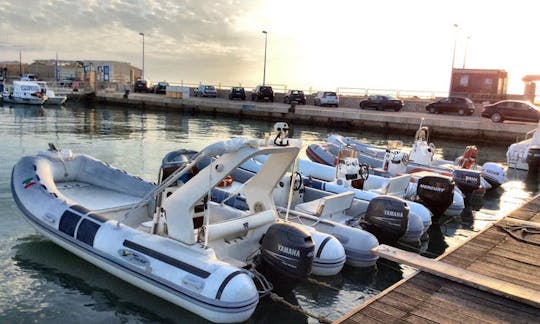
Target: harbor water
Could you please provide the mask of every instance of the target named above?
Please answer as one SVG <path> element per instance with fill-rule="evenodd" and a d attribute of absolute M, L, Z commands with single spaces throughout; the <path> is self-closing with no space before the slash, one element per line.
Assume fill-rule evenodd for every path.
<path fill-rule="evenodd" d="M 151 181 L 156 181 L 161 160 L 167 152 L 181 148 L 199 150 L 213 142 L 234 137 L 261 137 L 272 130 L 273 123 L 217 116 L 185 115 L 177 112 L 149 111 L 116 107 L 86 106 L 70 103 L 65 107 L 0 106 L 0 265 L 3 270 L 0 274 L 0 323 L 123 323 L 127 322 L 178 323 L 206 323 L 204 319 L 122 281 L 66 251 L 40 236 L 24 219 L 12 198 L 10 190 L 11 169 L 19 158 L 47 149 L 49 143 L 100 159 L 128 172 Z M 339 275 L 329 278 L 316 278 L 300 285 L 284 299 L 289 303 L 311 312 L 333 321 L 402 278 L 411 275 L 415 270 L 392 262 L 380 260 L 376 268 L 363 270 L 346 267 Z M 508 170 L 509 181 L 501 187 L 487 193 L 482 209 L 475 211 L 466 209 L 458 220 L 431 228 L 430 239 L 423 255 L 433 258 L 461 243 L 537 194 L 539 190 L 538 179 L 529 179 L 524 171 Z M 413 138 L 383 133 L 363 133 L 350 129 L 323 129 L 301 125 L 291 125 L 293 137 L 302 139 L 305 145 L 314 142 L 323 142 L 329 133 L 336 133 L 357 138 L 373 144 L 385 145 L 388 140 L 401 140 L 406 148 L 411 146 Z M 249 323 L 313 323 L 317 320 L 292 309 L 286 303 L 263 298 Z M 495 143 L 478 145 L 472 138 L 470 142 L 439 141 L 431 137 L 437 148 L 436 152 L 439 157 L 452 160 L 463 153 L 465 146 L 477 144 L 479 151 L 479 162 L 491 161 L 504 162 L 507 146 Z M 306 158 L 304 150 L 300 157 Z"/>

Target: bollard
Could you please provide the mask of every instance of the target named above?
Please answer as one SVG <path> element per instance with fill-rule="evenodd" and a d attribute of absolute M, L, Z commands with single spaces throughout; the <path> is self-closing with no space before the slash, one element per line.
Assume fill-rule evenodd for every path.
<path fill-rule="evenodd" d="M 295 113 L 295 109 L 297 104 L 297 101 L 294 101 L 294 100 L 290 102 L 290 107 L 288 111 L 290 113 Z"/>
<path fill-rule="evenodd" d="M 128 90 L 125 90 L 125 92 L 123 96 L 124 99 L 128 99 L 128 97 L 130 92 L 129 88 Z"/>

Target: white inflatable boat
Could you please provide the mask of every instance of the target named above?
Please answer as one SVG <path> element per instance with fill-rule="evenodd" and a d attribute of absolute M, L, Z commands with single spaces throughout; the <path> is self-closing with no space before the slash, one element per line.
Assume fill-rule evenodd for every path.
<path fill-rule="evenodd" d="M 536 174 L 540 168 L 540 122 L 536 129 L 530 132 L 525 135 L 525 140 L 510 145 L 506 153 L 508 168 L 513 169 L 517 169 L 529 171 L 532 173 Z"/>
<path fill-rule="evenodd" d="M 91 263 L 130 283 L 214 322 L 239 322 L 247 320 L 255 310 L 259 297 L 272 289 L 272 284 L 290 288 L 310 275 L 316 250 L 312 233 L 297 225 L 279 220 L 272 196 L 273 190 L 295 159 L 299 151 L 299 145 L 277 146 L 262 140 L 233 139 L 208 146 L 184 165 L 166 177 L 162 183 L 155 185 L 86 155 L 74 154 L 68 150 L 57 150 L 53 147 L 36 155 L 23 157 L 17 162 L 12 171 L 11 188 L 14 199 L 28 221 L 42 234 L 54 242 Z M 212 189 L 243 162 L 260 154 L 270 156 L 267 162 L 252 179 L 236 189 L 245 198 L 248 209 L 241 210 L 205 199 Z M 212 164 L 190 176 L 192 169 L 202 158 L 212 158 Z M 192 178 L 185 183 L 181 181 L 186 175 Z"/>

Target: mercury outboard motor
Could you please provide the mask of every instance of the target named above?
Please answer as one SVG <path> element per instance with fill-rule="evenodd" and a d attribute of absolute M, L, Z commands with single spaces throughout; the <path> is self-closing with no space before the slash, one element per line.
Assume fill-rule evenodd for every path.
<path fill-rule="evenodd" d="M 365 229 L 375 235 L 381 243 L 393 244 L 396 242 L 407 232 L 408 228 L 409 208 L 404 200 L 396 197 L 388 196 L 380 196 L 372 199 L 369 203 L 365 218 Z"/>
<path fill-rule="evenodd" d="M 315 245 L 309 232 L 302 228 L 294 224 L 284 223 L 277 223 L 270 226 L 261 241 L 260 271 L 274 286 L 278 290 L 288 290 L 292 289 L 300 282 L 308 278 L 311 273 Z"/>
<path fill-rule="evenodd" d="M 536 146 L 533 146 L 529 147 L 527 156 L 526 161 L 528 165 L 528 170 L 529 174 L 537 174 L 539 173 L 540 165 L 540 147 Z"/>
<path fill-rule="evenodd" d="M 439 219 L 446 209 L 453 203 L 454 189 L 455 184 L 453 179 L 449 177 L 441 175 L 430 175 L 422 177 L 418 180 L 416 196 L 417 194 L 417 201 L 427 207 L 433 214 L 432 220 L 434 222 Z"/>

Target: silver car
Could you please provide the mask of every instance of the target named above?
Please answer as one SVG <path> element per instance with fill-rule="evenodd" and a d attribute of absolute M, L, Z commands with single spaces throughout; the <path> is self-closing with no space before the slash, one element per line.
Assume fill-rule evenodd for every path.
<path fill-rule="evenodd" d="M 339 99 L 336 93 L 334 92 L 322 91 L 317 93 L 314 99 L 314 105 L 317 106 L 333 106 L 338 107 L 339 105 Z"/>

